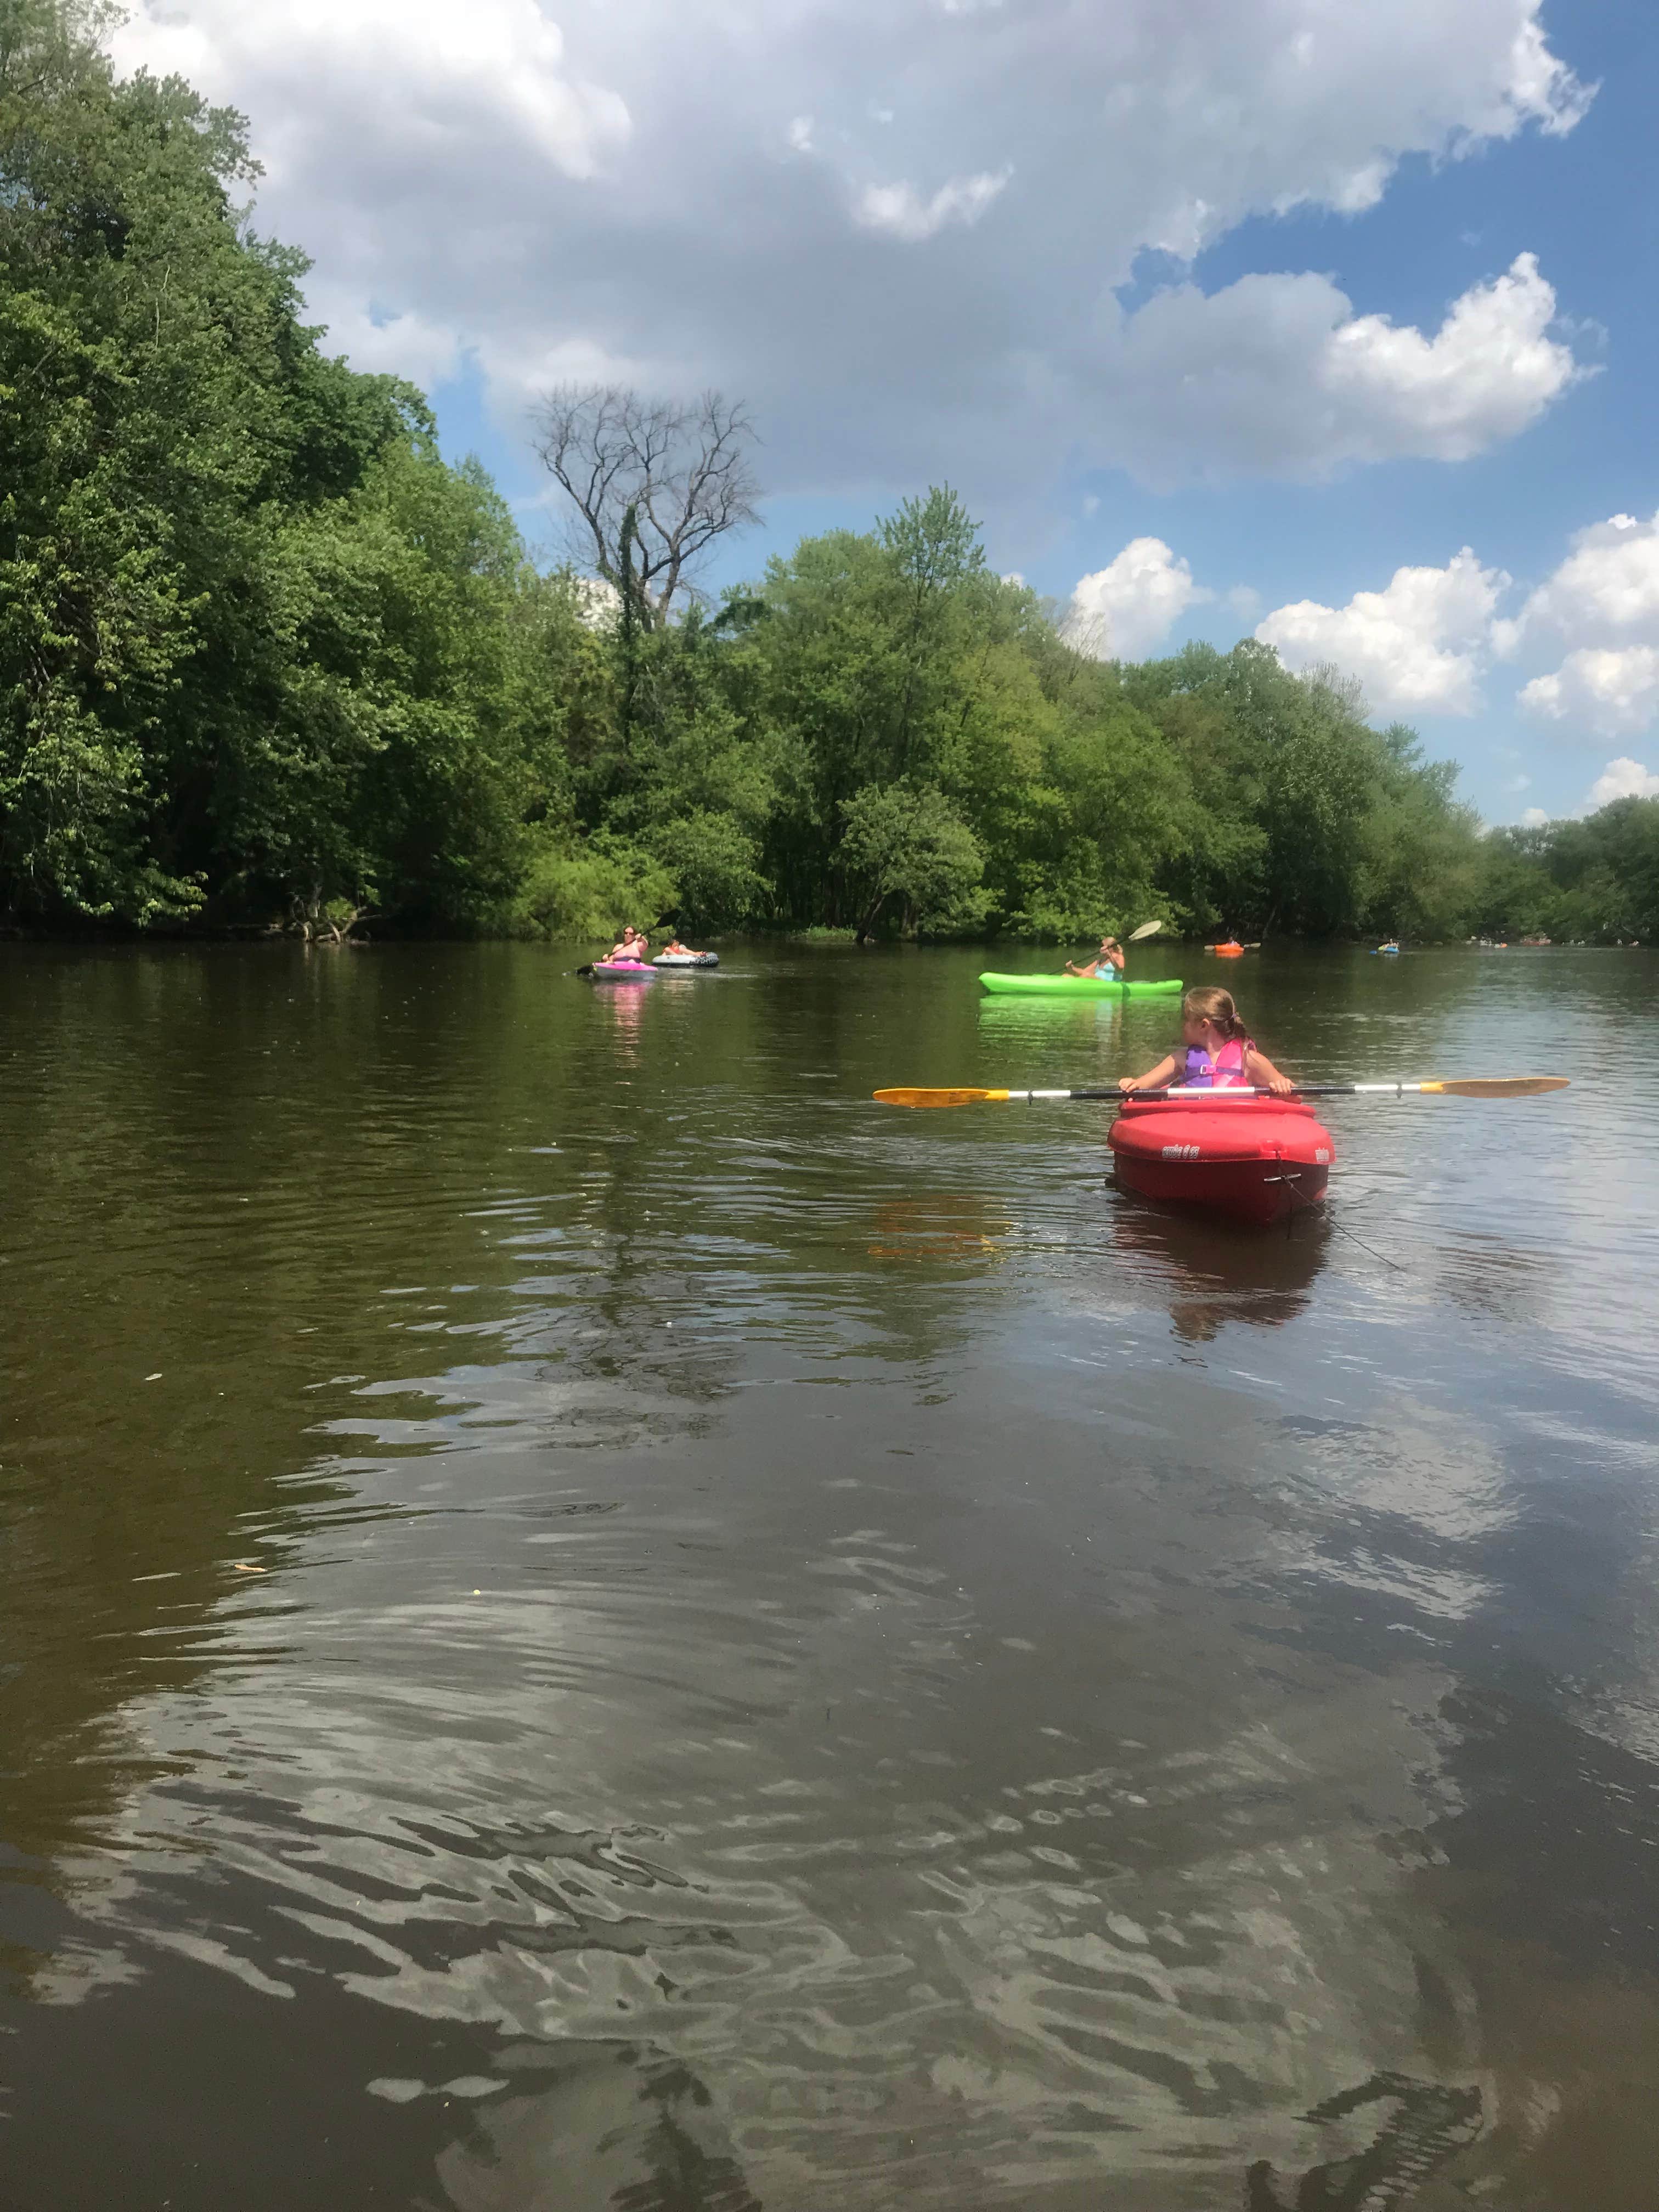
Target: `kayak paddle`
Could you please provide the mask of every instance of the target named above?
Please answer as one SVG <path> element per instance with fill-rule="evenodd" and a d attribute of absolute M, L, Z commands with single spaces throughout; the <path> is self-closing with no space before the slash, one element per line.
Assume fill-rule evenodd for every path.
<path fill-rule="evenodd" d="M 1129 943 L 1136 943 L 1149 938 L 1161 930 L 1163 925 L 1161 920 L 1155 919 L 1141 925 L 1132 932 L 1126 941 Z"/>
<path fill-rule="evenodd" d="M 1098 1101 L 1213 1102 L 1272 1097 L 1270 1091 L 1241 1086 L 1180 1086 L 1127 1093 L 1115 1086 L 1109 1088 L 1024 1091 L 974 1088 L 886 1088 L 872 1094 L 876 1102 L 910 1108 L 951 1108 L 978 1103 Z M 1531 1077 L 1449 1079 L 1413 1083 L 1318 1084 L 1298 1085 L 1292 1097 L 1357 1096 L 1400 1097 L 1431 1093 L 1486 1098 L 1529 1097 L 1568 1087 L 1570 1079 L 1554 1076 Z"/>

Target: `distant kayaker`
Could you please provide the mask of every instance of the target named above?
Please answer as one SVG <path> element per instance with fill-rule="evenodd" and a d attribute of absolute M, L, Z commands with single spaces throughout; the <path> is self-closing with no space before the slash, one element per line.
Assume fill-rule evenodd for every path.
<path fill-rule="evenodd" d="M 1124 981 L 1126 963 L 1123 950 L 1115 936 L 1108 935 L 1103 938 L 1098 952 L 1089 963 L 1081 965 L 1067 962 L 1065 972 L 1076 977 Z"/>
<path fill-rule="evenodd" d="M 642 963 L 647 958 L 649 948 L 649 939 L 630 925 L 625 925 L 617 943 L 605 957 L 605 963 Z"/>
<path fill-rule="evenodd" d="M 1182 997 L 1182 1043 L 1143 1076 L 1121 1079 L 1120 1089 L 1127 1093 L 1176 1085 L 1222 1088 L 1243 1086 L 1267 1090 L 1278 1096 L 1291 1095 L 1297 1087 L 1249 1040 L 1231 993 L 1215 986 L 1189 989 Z"/>

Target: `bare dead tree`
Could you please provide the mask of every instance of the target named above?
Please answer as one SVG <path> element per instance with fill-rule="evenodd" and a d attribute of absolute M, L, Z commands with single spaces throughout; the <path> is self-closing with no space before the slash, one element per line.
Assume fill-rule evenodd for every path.
<path fill-rule="evenodd" d="M 710 390 L 690 404 L 649 399 L 624 386 L 564 385 L 548 393 L 536 409 L 537 451 L 573 504 L 573 550 L 620 594 L 629 588 L 622 549 L 625 520 L 631 508 L 635 517 L 628 570 L 641 618 L 655 628 L 665 621 L 671 603 L 700 556 L 722 533 L 755 522 L 760 488 L 748 456 L 757 434 L 745 404 Z"/>

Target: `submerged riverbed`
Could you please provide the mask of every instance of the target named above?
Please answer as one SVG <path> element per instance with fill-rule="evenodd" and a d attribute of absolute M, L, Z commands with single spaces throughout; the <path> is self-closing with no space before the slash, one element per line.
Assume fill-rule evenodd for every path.
<path fill-rule="evenodd" d="M 1290 2207 L 1311 2172 L 1326 2207 L 1650 2212 L 1659 2160 L 1659 1108 L 1650 952 L 1267 953 L 1220 972 L 1279 1064 L 1326 1079 L 1560 1071 L 1572 1090 L 1516 1103 L 1336 1102 L 1330 1223 L 1253 1234 L 1158 1214 L 1111 1188 L 1103 1112 L 1079 1105 L 903 1115 L 868 1103 L 876 1085 L 1109 1081 L 1162 1054 L 1170 1006 L 981 1000 L 978 952 L 726 948 L 719 973 L 605 990 L 544 947 L 0 951 L 0 2204 L 287 2212 L 301 2204 L 542 2212 Z"/>

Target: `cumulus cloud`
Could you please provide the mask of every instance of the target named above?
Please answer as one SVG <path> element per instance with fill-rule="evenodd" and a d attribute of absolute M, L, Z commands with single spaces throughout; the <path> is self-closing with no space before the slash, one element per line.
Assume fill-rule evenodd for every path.
<path fill-rule="evenodd" d="M 1581 647 L 1569 653 L 1558 669 L 1531 679 L 1518 692 L 1519 703 L 1525 712 L 1542 720 L 1583 723 L 1594 734 L 1635 733 L 1648 727 L 1659 704 L 1659 649 L 1644 645 L 1618 648 Z"/>
<path fill-rule="evenodd" d="M 465 355 L 513 419 L 555 357 L 629 362 L 637 379 L 674 392 L 714 383 L 750 398 L 766 427 L 769 479 L 778 492 L 909 485 L 946 473 L 979 502 L 1012 499 L 1072 462 L 1126 460 L 1170 478 L 1190 436 L 1206 468 L 1307 474 L 1401 452 L 1455 459 L 1522 428 L 1571 376 L 1546 280 L 1526 259 L 1455 304 L 1437 332 L 1397 327 L 1319 276 L 1254 277 L 1207 301 L 1184 287 L 1125 319 L 1112 302 L 1148 246 L 1189 256 L 1255 214 L 1373 205 L 1403 158 L 1453 159 L 1495 140 L 1571 129 L 1588 96 L 1543 37 L 1539 0 L 1390 0 L 1389 7 L 1334 9 L 1323 0 L 1121 0 L 1090 9 L 1063 0 L 894 6 L 891 0 L 138 0 L 117 45 L 121 64 L 175 70 L 248 112 L 267 172 L 257 220 L 314 256 L 316 294 L 344 343 L 421 374 Z M 1240 398 L 1230 404 L 1224 348 L 1238 342 Z M 1097 428 L 1133 420 L 1131 439 Z"/>
<path fill-rule="evenodd" d="M 1324 276 L 1249 276 L 1210 296 L 1188 283 L 1166 289 L 1121 323 L 1108 361 L 1120 386 L 1115 457 L 1147 481 L 1165 486 L 1197 477 L 1245 472 L 1317 478 L 1348 465 L 1404 457 L 1462 460 L 1522 430 L 1582 374 L 1568 344 L 1550 334 L 1557 299 L 1533 256 L 1522 253 L 1505 273 L 1462 295 L 1433 335 L 1378 315 L 1353 315 L 1348 298 Z"/>
<path fill-rule="evenodd" d="M 1298 670 L 1330 661 L 1359 679 L 1375 711 L 1468 715 L 1481 705 L 1480 683 L 1494 611 L 1510 578 L 1500 571 L 1486 568 L 1466 546 L 1443 568 L 1401 567 L 1382 592 L 1358 592 L 1341 608 L 1305 600 L 1276 609 L 1256 627 L 1255 636 L 1275 647 L 1287 665 Z"/>
<path fill-rule="evenodd" d="M 1106 568 L 1082 577 L 1074 587 L 1062 625 L 1064 635 L 1082 651 L 1101 659 L 1140 658 L 1164 639 L 1182 614 L 1193 605 L 1210 599 L 1213 595 L 1194 581 L 1188 562 L 1157 538 L 1141 537 L 1127 544 Z"/>
<path fill-rule="evenodd" d="M 1519 620 L 1521 630 L 1577 636 L 1592 629 L 1604 635 L 1659 634 L 1659 514 L 1646 523 L 1620 513 L 1576 533 L 1569 556 L 1547 580 L 1529 596 Z"/>
<path fill-rule="evenodd" d="M 1659 515 L 1646 522 L 1623 513 L 1577 532 L 1566 560 L 1530 594 L 1516 620 L 1498 626 L 1496 643 L 1506 656 L 1550 647 L 1566 650 L 1558 666 L 1528 681 L 1517 695 L 1522 709 L 1540 720 L 1577 726 L 1588 737 L 1636 732 L 1650 726 L 1659 706 Z"/>
<path fill-rule="evenodd" d="M 855 219 L 866 228 L 885 232 L 908 244 L 923 243 L 950 222 L 972 226 L 1005 188 L 1012 173 L 1009 167 L 995 173 L 984 173 L 945 182 L 926 201 L 909 182 L 866 185 L 854 204 Z"/>
<path fill-rule="evenodd" d="M 562 33 L 531 0 L 474 0 L 464 12 L 441 0 L 286 0 L 286 5 L 255 9 L 212 0 L 200 7 L 146 9 L 116 40 L 118 60 L 185 76 L 204 90 L 235 94 L 256 87 L 261 97 L 261 149 L 278 190 L 320 183 L 331 161 L 331 120 L 349 110 L 360 137 L 356 159 L 367 149 L 399 165 L 442 164 L 447 149 L 494 137 L 574 178 L 588 178 L 628 140 L 631 122 L 623 98 L 567 70 Z"/>
<path fill-rule="evenodd" d="M 1592 814 L 1618 799 L 1659 798 L 1659 774 L 1628 756 L 1611 759 L 1571 811 L 1569 819 Z M 1551 818 L 1544 808 L 1534 806 L 1525 809 L 1518 817 L 1518 826 L 1527 828 L 1544 827 Z"/>
<path fill-rule="evenodd" d="M 1586 794 L 1582 811 L 1589 813 L 1621 798 L 1659 798 L 1659 773 L 1650 771 L 1644 765 L 1626 756 L 1611 760 Z"/>

